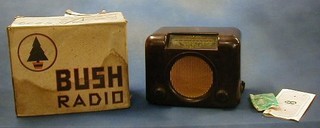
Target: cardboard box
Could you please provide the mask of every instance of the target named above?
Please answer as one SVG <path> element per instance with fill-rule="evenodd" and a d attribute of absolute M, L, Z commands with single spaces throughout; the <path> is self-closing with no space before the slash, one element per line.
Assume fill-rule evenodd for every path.
<path fill-rule="evenodd" d="M 70 113 L 96 111 L 126 108 L 130 107 L 130 98 L 128 78 L 128 62 L 126 32 L 126 21 L 121 12 L 113 12 L 111 13 L 74 16 L 73 15 L 56 17 L 17 17 L 7 29 L 9 41 L 11 63 L 14 91 L 16 111 L 17 116 L 31 116 Z"/>

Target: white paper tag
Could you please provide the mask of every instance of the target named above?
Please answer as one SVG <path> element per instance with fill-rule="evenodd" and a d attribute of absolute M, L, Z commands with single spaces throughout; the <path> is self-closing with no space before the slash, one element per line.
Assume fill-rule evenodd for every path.
<path fill-rule="evenodd" d="M 279 107 L 275 108 L 271 108 L 264 111 L 263 114 L 266 116 L 276 117 L 285 119 L 299 121 L 313 100 L 315 96 L 315 94 L 308 93 L 289 89 L 282 89 L 278 95 L 276 97 L 279 103 Z"/>

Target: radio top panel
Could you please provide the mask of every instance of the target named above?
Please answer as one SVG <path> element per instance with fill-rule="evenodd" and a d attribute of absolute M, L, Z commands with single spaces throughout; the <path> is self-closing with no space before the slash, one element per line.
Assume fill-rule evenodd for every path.
<path fill-rule="evenodd" d="M 221 36 L 234 36 L 234 38 L 238 38 L 239 39 L 241 35 L 240 30 L 236 28 L 232 27 L 162 27 L 152 34 L 153 35 L 167 35 L 171 33 L 181 33 L 198 34 L 207 34 L 214 33 L 219 34 L 219 38 Z"/>
<path fill-rule="evenodd" d="M 241 34 L 239 29 L 232 27 L 162 27 L 152 34 L 149 38 L 149 39 L 153 40 L 153 45 L 160 45 L 165 46 L 166 49 L 189 50 L 191 49 L 196 50 L 212 50 L 217 51 L 220 44 L 231 43 L 240 43 Z"/>
<path fill-rule="evenodd" d="M 182 34 L 172 33 L 174 34 L 169 34 L 168 39 L 167 48 L 172 49 L 206 49 L 217 50 L 218 48 L 218 34 L 194 34 L 186 33 Z"/>

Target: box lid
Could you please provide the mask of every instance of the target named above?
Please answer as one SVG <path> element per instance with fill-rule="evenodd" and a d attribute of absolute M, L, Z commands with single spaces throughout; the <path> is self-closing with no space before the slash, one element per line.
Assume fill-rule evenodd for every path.
<path fill-rule="evenodd" d="M 42 17 L 22 17 L 20 16 L 15 18 L 14 22 L 8 27 L 30 27 L 49 26 L 64 26 L 73 25 L 92 24 L 110 23 L 125 22 L 126 22 L 125 18 L 121 12 L 110 12 L 108 13 L 90 14 L 86 15 L 68 16 L 62 16 Z"/>

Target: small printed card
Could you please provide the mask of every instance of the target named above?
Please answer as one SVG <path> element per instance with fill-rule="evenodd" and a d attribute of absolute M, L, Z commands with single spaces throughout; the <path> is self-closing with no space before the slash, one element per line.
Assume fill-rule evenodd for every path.
<path fill-rule="evenodd" d="M 271 108 L 264 111 L 263 114 L 266 116 L 281 118 L 291 120 L 299 121 L 313 100 L 315 96 L 315 94 L 308 93 L 289 89 L 282 89 L 280 92 L 276 97 L 279 103 L 279 106 L 275 108 Z"/>

